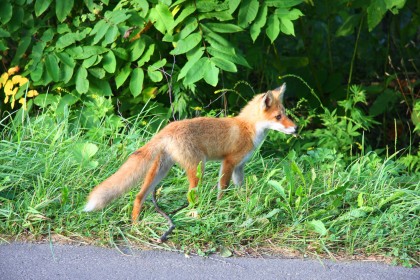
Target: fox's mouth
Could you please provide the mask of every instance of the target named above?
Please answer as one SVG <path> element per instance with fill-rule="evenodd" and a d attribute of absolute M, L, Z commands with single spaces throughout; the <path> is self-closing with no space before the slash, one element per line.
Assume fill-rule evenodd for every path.
<path fill-rule="evenodd" d="M 288 128 L 283 128 L 279 129 L 279 131 L 284 133 L 287 134 L 296 135 L 297 133 L 296 134 L 296 129 L 294 127 L 290 127 Z"/>

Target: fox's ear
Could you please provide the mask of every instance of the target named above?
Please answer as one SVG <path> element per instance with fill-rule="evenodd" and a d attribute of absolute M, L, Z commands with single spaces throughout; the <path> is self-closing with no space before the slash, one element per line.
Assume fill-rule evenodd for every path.
<path fill-rule="evenodd" d="M 278 99 L 282 102 L 283 102 L 283 99 L 286 88 L 286 83 L 283 83 L 281 86 L 274 90 L 276 93 Z"/>
<path fill-rule="evenodd" d="M 263 95 L 261 103 L 261 107 L 264 111 L 265 110 L 269 108 L 270 108 L 273 103 L 274 96 L 272 92 L 273 91 L 268 91 Z"/>

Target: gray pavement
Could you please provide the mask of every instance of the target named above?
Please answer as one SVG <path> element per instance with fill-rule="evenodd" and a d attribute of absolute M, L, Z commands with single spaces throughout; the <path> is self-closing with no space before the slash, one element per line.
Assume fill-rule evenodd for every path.
<path fill-rule="evenodd" d="M 130 255 L 125 255 L 114 249 L 101 248 L 90 246 L 79 246 L 52 244 L 13 243 L 0 245 L 0 279 L 4 280 L 15 279 L 81 279 L 97 280 L 114 279 L 239 279 L 243 280 L 252 279 L 350 279 L 383 280 L 389 279 L 396 280 L 401 279 L 408 280 L 413 279 L 420 280 L 420 268 L 411 269 L 372 262 L 341 262 L 279 258 L 223 258 L 216 256 L 206 258 L 194 256 L 190 257 L 178 253 L 163 251 L 146 251 L 130 250 Z"/>

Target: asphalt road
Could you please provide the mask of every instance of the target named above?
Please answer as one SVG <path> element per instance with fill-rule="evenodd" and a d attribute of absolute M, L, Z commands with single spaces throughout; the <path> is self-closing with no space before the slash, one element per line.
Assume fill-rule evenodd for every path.
<path fill-rule="evenodd" d="M 187 257 L 183 254 L 161 251 L 139 251 L 133 250 L 130 255 L 125 255 L 114 249 L 108 249 L 89 246 L 79 246 L 61 245 L 12 243 L 0 245 L 0 279 L 4 280 L 15 279 L 85 279 L 93 280 L 100 279 L 225 279 L 239 279 L 244 280 L 253 279 L 351 279 L 382 280 L 386 279 L 399 280 L 420 279 L 420 268 L 411 269 L 370 262 L 340 262 L 309 260 L 273 258 L 223 258 L 215 256 L 207 258 L 197 257 Z"/>

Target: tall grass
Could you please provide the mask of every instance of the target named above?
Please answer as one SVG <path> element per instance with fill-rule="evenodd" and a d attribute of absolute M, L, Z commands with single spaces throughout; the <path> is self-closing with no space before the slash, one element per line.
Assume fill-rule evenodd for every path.
<path fill-rule="evenodd" d="M 144 115 L 128 121 L 119 126 L 110 127 L 105 123 L 89 129 L 83 128 L 78 117 L 58 116 L 45 113 L 35 118 L 24 118 L 23 122 L 5 120 L 1 121 L 0 158 L 0 231 L 2 239 L 39 239 L 60 238 L 112 246 L 121 245 L 155 247 L 205 254 L 216 252 L 243 254 L 251 250 L 275 253 L 284 248 L 290 248 L 303 254 L 335 257 L 342 256 L 384 256 L 408 266 L 419 264 L 419 245 L 420 175 L 408 173 L 395 159 L 396 155 L 384 159 L 372 152 L 361 156 L 349 163 L 344 160 L 344 156 L 332 149 L 324 148 L 295 151 L 279 151 L 264 157 L 258 151 L 246 167 L 246 182 L 241 188 L 231 187 L 221 200 L 216 200 L 219 163 L 209 163 L 202 184 L 197 188 L 198 201 L 173 216 L 176 228 L 167 243 L 158 245 L 155 241 L 167 228 L 166 220 L 155 211 L 151 202 L 147 200 L 138 225 L 131 225 L 130 214 L 136 188 L 101 211 L 94 213 L 82 213 L 86 197 L 93 187 L 115 171 L 128 155 L 148 140 L 162 123 L 158 119 L 146 123 L 143 118 L 149 113 L 144 111 Z M 168 213 L 186 203 L 187 181 L 183 171 L 176 166 L 159 186 L 158 203 Z"/>

